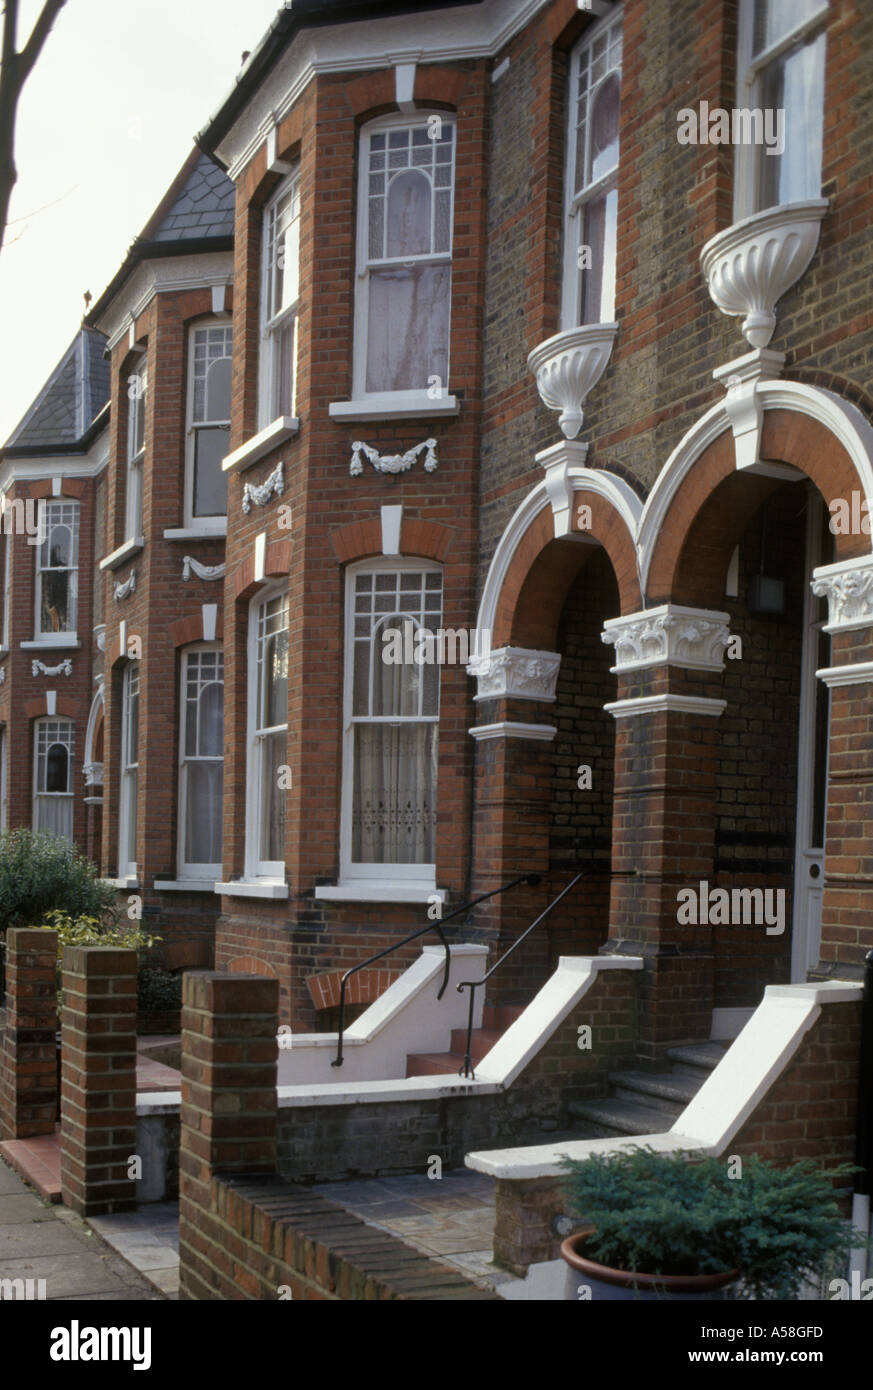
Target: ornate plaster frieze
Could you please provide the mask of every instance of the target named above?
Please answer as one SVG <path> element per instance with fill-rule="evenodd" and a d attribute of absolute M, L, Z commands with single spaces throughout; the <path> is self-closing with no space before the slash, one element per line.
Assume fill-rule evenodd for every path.
<path fill-rule="evenodd" d="M 106 623 L 95 626 L 93 630 L 96 644 L 99 651 L 104 653 L 105 647 Z"/>
<path fill-rule="evenodd" d="M 114 588 L 114 598 L 116 602 L 126 599 L 135 592 L 136 584 L 136 570 L 133 568 L 127 580 L 122 583 L 115 583 Z"/>
<path fill-rule="evenodd" d="M 473 658 L 467 667 L 468 673 L 478 679 L 478 692 L 475 699 L 511 698 L 554 703 L 556 685 L 562 657 L 556 653 L 510 647 L 505 647 Z"/>
<path fill-rule="evenodd" d="M 431 472 L 437 470 L 438 462 L 436 454 L 437 442 L 436 438 L 429 438 L 401 454 L 384 455 L 362 441 L 353 441 L 350 468 L 350 476 L 360 476 L 364 470 L 361 455 L 365 456 L 377 471 L 386 474 L 396 474 L 410 470 L 422 452 L 425 452 L 424 471 Z"/>
<path fill-rule="evenodd" d="M 72 674 L 72 660 L 68 658 L 63 660 L 55 666 L 48 666 L 38 659 L 32 660 L 32 675 L 35 677 L 41 674 L 47 676 L 52 676 L 63 675 L 69 678 Z"/>
<path fill-rule="evenodd" d="M 6 682 L 7 673 L 6 666 L 0 668 L 0 685 Z"/>
<path fill-rule="evenodd" d="M 211 566 L 203 564 L 191 556 L 185 555 L 183 559 L 183 571 L 182 575 L 183 581 L 190 581 L 192 573 L 202 580 L 213 581 L 223 578 L 226 572 L 226 562 Z"/>
<path fill-rule="evenodd" d="M 103 762 L 91 762 L 85 764 L 83 768 L 85 786 L 103 786 L 103 773 L 104 767 Z"/>
<path fill-rule="evenodd" d="M 262 485 L 258 486 L 246 483 L 243 489 L 242 508 L 243 513 L 250 514 L 252 503 L 260 507 L 267 505 L 273 495 L 281 496 L 284 490 L 284 471 L 283 464 L 281 460 L 276 466 Z"/>
<path fill-rule="evenodd" d="M 615 646 L 616 664 L 611 671 L 620 672 L 663 665 L 715 672 L 723 670 L 725 650 L 729 644 L 728 614 L 664 604 L 654 609 L 606 621 L 602 642 Z"/>
<path fill-rule="evenodd" d="M 824 630 L 830 633 L 851 630 L 873 625 L 873 555 L 868 555 L 820 567 L 814 570 L 811 585 L 813 594 L 828 599 L 829 621 Z"/>

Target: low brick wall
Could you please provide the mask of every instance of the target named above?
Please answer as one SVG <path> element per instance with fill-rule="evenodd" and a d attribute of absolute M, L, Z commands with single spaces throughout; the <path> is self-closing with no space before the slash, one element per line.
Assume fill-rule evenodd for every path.
<path fill-rule="evenodd" d="M 180 1297 L 189 1300 L 445 1300 L 500 1301 L 498 1296 L 469 1282 L 459 1272 L 416 1251 L 388 1233 L 369 1226 L 338 1205 L 278 1178 L 218 1178 L 212 1180 L 210 1211 L 201 1211 L 197 1231 L 188 1230 L 186 1240 L 199 1257 L 196 1271 L 186 1264 Z"/>
<path fill-rule="evenodd" d="M 600 972 L 582 999 L 509 1089 L 493 1094 L 450 1094 L 424 1099 L 338 1105 L 279 1105 L 277 1137 L 277 1167 L 288 1180 L 325 1181 L 351 1176 L 424 1171 L 431 1156 L 438 1155 L 446 1167 L 462 1167 L 467 1151 L 530 1142 L 549 1142 L 550 1134 L 569 1125 L 569 1103 L 602 1096 L 607 1088 L 607 1072 L 629 1062 L 633 1054 L 636 972 L 613 970 Z M 579 1028 L 587 1024 L 592 1030 L 591 1050 L 580 1050 Z"/>
<path fill-rule="evenodd" d="M 56 1121 L 57 1101 L 56 1037 L 57 1019 L 57 934 L 44 929 L 9 928 L 6 940 L 7 1020 L 0 1046 L 0 1139 L 22 1139 L 53 1133 Z"/>
<path fill-rule="evenodd" d="M 180 1169 L 180 1298 L 184 1300 L 377 1299 L 495 1299 L 456 1272 L 410 1248 L 316 1194 L 283 1182 L 275 1173 L 278 981 L 261 977 L 191 973 L 184 979 Z"/>

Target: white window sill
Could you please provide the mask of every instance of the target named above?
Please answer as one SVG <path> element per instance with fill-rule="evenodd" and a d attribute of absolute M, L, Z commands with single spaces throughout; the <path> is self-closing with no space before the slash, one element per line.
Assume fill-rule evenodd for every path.
<path fill-rule="evenodd" d="M 435 897 L 441 902 L 446 901 L 447 891 L 438 889 L 432 884 L 428 885 L 411 882 L 406 885 L 401 883 L 387 884 L 382 881 L 375 880 L 368 882 L 349 882 L 315 887 L 315 899 L 342 902 L 368 902 L 425 904 Z"/>
<path fill-rule="evenodd" d="M 446 394 L 435 399 L 429 397 L 426 390 L 421 391 L 376 393 L 355 400 L 330 403 L 329 414 L 333 419 L 354 421 L 428 418 L 459 415 L 460 403 L 455 396 Z"/>
<path fill-rule="evenodd" d="M 115 878 L 110 878 L 107 880 L 114 888 L 122 890 L 135 890 L 139 888 L 139 881 L 137 875 L 131 876 L 122 876 Z"/>
<path fill-rule="evenodd" d="M 226 537 L 227 531 L 227 517 L 216 519 L 208 524 L 193 524 L 180 528 L 173 528 L 164 530 L 163 535 L 164 539 L 171 540 L 222 539 Z"/>
<path fill-rule="evenodd" d="M 255 463 L 265 455 L 299 433 L 300 421 L 297 417 L 283 417 L 278 418 L 250 438 L 242 445 L 223 459 L 222 468 L 226 472 L 243 471 Z"/>
<path fill-rule="evenodd" d="M 84 804 L 89 805 L 103 805 L 103 797 L 88 796 L 83 798 Z"/>
<path fill-rule="evenodd" d="M 283 882 L 264 880 L 246 880 L 216 881 L 213 886 L 214 892 L 231 897 L 246 897 L 266 899 L 287 899 L 289 895 L 288 885 Z"/>
<path fill-rule="evenodd" d="M 159 891 L 206 893 L 213 893 L 215 880 L 211 879 L 193 879 L 167 880 L 153 880 L 153 891 Z"/>
<path fill-rule="evenodd" d="M 145 547 L 145 537 L 129 539 L 99 562 L 99 569 L 103 571 L 116 569 Z"/>
<path fill-rule="evenodd" d="M 72 648 L 80 648 L 81 644 L 76 633 L 62 633 L 46 636 L 30 641 L 22 641 L 19 645 L 22 650 L 38 650 Z"/>

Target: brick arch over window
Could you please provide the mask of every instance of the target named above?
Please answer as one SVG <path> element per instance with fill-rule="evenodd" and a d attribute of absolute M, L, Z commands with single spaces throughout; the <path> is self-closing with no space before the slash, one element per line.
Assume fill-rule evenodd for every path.
<path fill-rule="evenodd" d="M 641 547 L 648 605 L 669 601 L 697 606 L 718 605 L 731 552 L 737 539 L 761 504 L 783 481 L 736 468 L 735 443 L 729 428 L 704 445 L 695 458 L 681 460 L 681 472 L 670 489 L 670 471 L 677 466 L 685 441 L 677 448 L 649 497 L 641 525 Z M 817 408 L 818 419 L 806 409 L 791 409 L 787 404 L 764 411 L 759 457 L 791 466 L 815 485 L 827 504 L 833 498 L 851 498 L 853 491 L 873 501 L 873 431 L 856 408 L 824 391 L 794 383 L 762 383 L 785 396 L 795 395 L 799 404 Z M 862 534 L 835 536 L 836 559 L 846 559 L 871 552 L 871 539 Z"/>
<path fill-rule="evenodd" d="M 223 637 L 223 615 L 219 612 L 216 616 L 216 624 L 214 638 L 207 639 L 204 634 L 204 622 L 202 609 L 196 613 L 177 620 L 170 624 L 169 629 L 172 643 L 175 648 L 206 640 L 222 641 Z"/>
<path fill-rule="evenodd" d="M 399 970 L 369 968 L 360 971 L 349 980 L 346 992 L 346 1001 L 349 1005 L 374 1002 L 401 974 Z M 306 984 L 316 1011 L 339 1006 L 341 981 L 345 971 L 338 969 L 307 977 Z"/>
<path fill-rule="evenodd" d="M 277 973 L 271 965 L 259 958 L 249 955 L 236 957 L 227 963 L 226 970 L 232 974 L 253 974 L 277 979 Z"/>
<path fill-rule="evenodd" d="M 432 559 L 444 564 L 448 556 L 455 534 L 452 529 L 437 523 L 404 517 L 401 524 L 400 553 L 404 556 Z M 382 555 L 382 536 L 381 519 L 355 521 L 334 529 L 329 537 L 338 562 L 346 564 Z"/>
<path fill-rule="evenodd" d="M 618 584 L 622 614 L 639 610 L 641 604 L 636 565 L 635 541 L 636 521 L 643 507 L 626 484 L 603 471 L 590 488 L 578 480 L 571 496 L 574 524 L 584 504 L 590 509 L 585 530 L 555 538 L 555 518 L 543 483 L 533 490 L 515 513 L 496 550 L 487 577 L 477 623 L 480 630 L 491 630 L 493 648 L 509 644 L 543 650 L 554 650 L 558 626 L 566 595 L 598 543 L 607 553 Z"/>
<path fill-rule="evenodd" d="M 265 580 L 284 578 L 288 576 L 291 567 L 292 547 L 290 538 L 271 542 L 266 545 L 264 571 L 263 579 L 255 579 L 255 558 L 251 556 L 238 565 L 232 580 L 232 590 L 236 600 L 250 599 Z"/>

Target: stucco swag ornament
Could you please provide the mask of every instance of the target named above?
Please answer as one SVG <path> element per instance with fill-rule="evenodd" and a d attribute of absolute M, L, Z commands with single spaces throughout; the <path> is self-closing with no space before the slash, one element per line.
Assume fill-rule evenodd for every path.
<path fill-rule="evenodd" d="M 136 570 L 133 568 L 127 580 L 122 583 L 116 583 L 114 587 L 114 598 L 116 602 L 126 599 L 135 592 L 136 584 Z"/>
<path fill-rule="evenodd" d="M 183 581 L 190 581 L 192 573 L 202 580 L 215 581 L 223 578 L 226 572 L 226 563 L 211 566 L 203 564 L 194 557 L 186 555 L 183 559 L 183 572 L 182 577 Z"/>
<path fill-rule="evenodd" d="M 361 454 L 365 455 L 377 471 L 386 474 L 396 474 L 407 471 L 413 467 L 420 454 L 425 450 L 424 471 L 429 472 L 436 471 L 438 462 L 436 456 L 437 440 L 430 438 L 400 454 L 384 455 L 362 441 L 353 441 L 350 476 L 360 476 L 364 470 Z"/>
<path fill-rule="evenodd" d="M 281 496 L 284 490 L 284 478 L 283 463 L 279 462 L 262 485 L 258 486 L 246 483 L 243 490 L 242 507 L 242 512 L 249 515 L 253 501 L 259 508 L 267 505 L 273 495 Z"/>
<path fill-rule="evenodd" d="M 72 675 L 72 660 L 68 658 L 63 660 L 58 664 L 54 666 L 48 666 L 38 659 L 32 659 L 32 675 L 35 677 L 40 674 L 47 676 L 51 676 L 64 675 L 66 678 Z"/>

